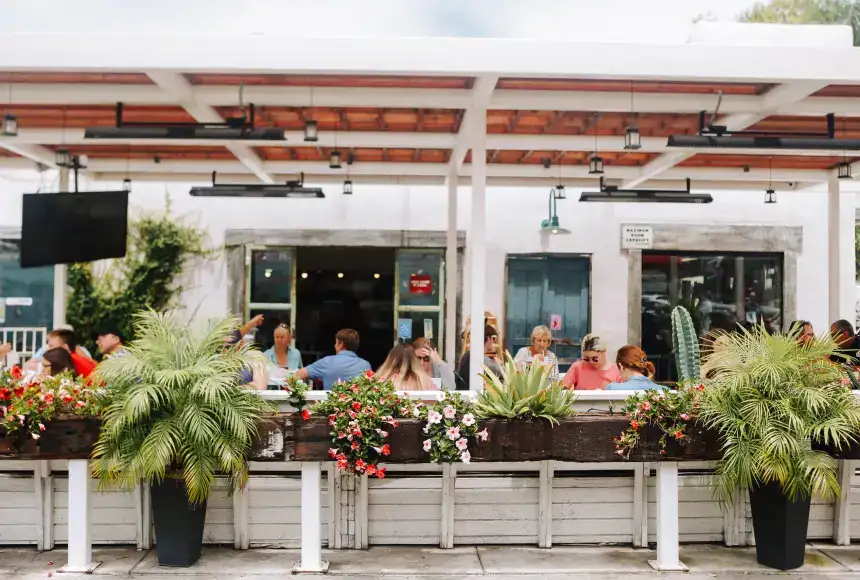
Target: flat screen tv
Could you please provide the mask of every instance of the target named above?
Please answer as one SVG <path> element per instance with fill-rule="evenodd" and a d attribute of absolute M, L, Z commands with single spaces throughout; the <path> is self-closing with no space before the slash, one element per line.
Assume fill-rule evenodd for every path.
<path fill-rule="evenodd" d="M 126 253 L 128 218 L 128 191 L 103 191 L 97 192 L 36 194 L 24 194 L 23 201 L 21 247 L 21 268 L 87 262 L 103 259 L 124 257 Z"/>

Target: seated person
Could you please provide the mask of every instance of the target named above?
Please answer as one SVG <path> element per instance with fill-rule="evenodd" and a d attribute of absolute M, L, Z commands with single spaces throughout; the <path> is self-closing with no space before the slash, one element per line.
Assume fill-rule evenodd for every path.
<path fill-rule="evenodd" d="M 544 325 L 541 325 L 534 328 L 531 334 L 532 347 L 522 347 L 517 353 L 514 360 L 518 368 L 523 369 L 528 366 L 535 363 L 541 364 L 552 369 L 549 379 L 555 381 L 559 379 L 559 372 L 556 355 L 548 349 L 552 342 L 552 334 L 550 328 Z"/>
<path fill-rule="evenodd" d="M 431 379 L 438 379 L 441 384 L 441 388 L 452 390 L 456 389 L 455 373 L 451 365 L 441 359 L 432 340 L 427 338 L 421 337 L 412 342 L 412 346 L 419 361 L 425 372 L 429 375 Z"/>
<path fill-rule="evenodd" d="M 843 319 L 835 322 L 831 325 L 831 333 L 838 347 L 831 359 L 834 362 L 847 365 L 855 369 L 860 368 L 860 340 L 855 334 L 853 325 L 848 321 Z"/>
<path fill-rule="evenodd" d="M 24 365 L 25 370 L 37 371 L 41 362 L 43 354 L 50 348 L 47 343 L 39 348 L 34 354 Z M 84 347 L 77 344 L 76 349 L 77 354 L 90 359 L 93 360 L 91 353 Z M 74 331 L 73 327 L 70 325 L 60 325 L 54 330 L 65 330 Z"/>
<path fill-rule="evenodd" d="M 117 356 L 125 356 L 127 353 L 124 344 L 124 338 L 122 332 L 113 326 L 106 326 L 97 331 L 96 336 L 96 343 L 99 350 L 105 358 Z"/>
<path fill-rule="evenodd" d="M 300 369 L 295 374 L 296 378 L 302 380 L 321 380 L 325 390 L 330 390 L 337 381 L 347 381 L 359 376 L 364 372 L 371 369 L 370 364 L 356 354 L 360 344 L 359 333 L 352 329 L 341 329 L 336 333 L 334 349 L 336 354 L 322 358 L 311 365 Z"/>
<path fill-rule="evenodd" d="M 255 365 L 252 369 L 243 369 L 240 373 L 241 384 L 252 387 L 257 390 L 268 390 L 268 372 L 264 364 Z M 227 339 L 227 345 L 238 349 L 243 343 L 243 338 L 242 329 L 233 331 Z"/>
<path fill-rule="evenodd" d="M 292 345 L 293 335 L 291 328 L 286 324 L 281 323 L 274 330 L 274 346 L 264 352 L 268 362 L 272 366 L 279 368 L 293 370 L 297 370 L 303 367 L 301 353 Z"/>
<path fill-rule="evenodd" d="M 484 347 L 484 355 L 482 365 L 487 367 L 495 374 L 501 378 L 503 372 L 499 366 L 488 354 L 494 354 L 497 349 L 498 332 L 490 325 L 485 325 L 484 334 L 485 338 Z M 471 390 L 470 360 L 471 356 L 470 350 L 467 350 L 461 358 L 458 368 L 458 390 Z"/>
<path fill-rule="evenodd" d="M 45 351 L 42 358 L 42 374 L 52 376 L 71 371 L 71 375 L 78 376 L 70 353 L 64 348 L 53 348 Z"/>
<path fill-rule="evenodd" d="M 77 349 L 77 340 L 74 332 L 66 329 L 56 329 L 49 333 L 48 338 L 48 344 L 49 348 L 62 348 L 68 351 L 71 357 L 76 373 L 87 379 L 98 364 L 93 360 L 80 354 Z"/>
<path fill-rule="evenodd" d="M 403 391 L 434 390 L 435 386 L 432 382 L 430 377 L 421 366 L 412 346 L 400 344 L 394 347 L 389 353 L 383 364 L 377 371 L 377 376 L 382 380 L 391 380 L 396 390 Z"/>
<path fill-rule="evenodd" d="M 574 363 L 563 377 L 562 382 L 565 387 L 580 390 L 593 390 L 604 389 L 607 384 L 621 380 L 617 365 L 613 364 L 606 360 L 606 346 L 600 336 L 592 333 L 585 336 L 582 341 L 581 352 L 581 360 Z"/>
<path fill-rule="evenodd" d="M 653 382 L 655 366 L 647 360 L 646 355 L 639 346 L 627 345 L 618 350 L 615 361 L 620 374 L 620 381 L 607 384 L 605 390 L 612 390 L 639 391 L 650 389 L 660 389 L 664 387 Z"/>

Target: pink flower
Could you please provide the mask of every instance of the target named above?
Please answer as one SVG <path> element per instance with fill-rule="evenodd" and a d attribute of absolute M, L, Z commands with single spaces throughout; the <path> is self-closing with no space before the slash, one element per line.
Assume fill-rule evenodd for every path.
<path fill-rule="evenodd" d="M 651 409 L 651 405 L 650 402 L 646 401 L 641 404 L 641 408 L 646 411 L 650 410 Z"/>
<path fill-rule="evenodd" d="M 432 446 L 432 443 L 431 439 L 425 439 L 423 443 L 423 448 L 425 452 L 429 452 Z"/>
<path fill-rule="evenodd" d="M 461 451 L 465 451 L 468 445 L 468 442 L 466 438 L 459 438 L 455 443 L 456 447 Z"/>
<path fill-rule="evenodd" d="M 486 428 L 481 431 L 477 433 L 477 437 L 482 441 L 487 441 L 488 437 L 488 432 Z"/>
<path fill-rule="evenodd" d="M 623 451 L 624 450 L 620 449 L 615 452 L 619 455 L 623 455 Z"/>
<path fill-rule="evenodd" d="M 460 458 L 462 462 L 467 464 L 470 463 L 471 457 L 470 453 L 468 451 L 464 451 L 460 454 Z"/>
<path fill-rule="evenodd" d="M 430 410 L 428 413 L 428 424 L 437 424 L 441 422 L 442 418 L 441 414 L 434 410 Z"/>
<path fill-rule="evenodd" d="M 38 440 L 40 437 L 40 435 L 35 433 L 32 433 L 31 435 L 34 440 Z"/>
<path fill-rule="evenodd" d="M 685 413 L 684 413 L 680 415 L 681 419 L 687 421 L 685 420 L 689 420 L 689 415 Z"/>
<path fill-rule="evenodd" d="M 452 427 L 447 430 L 447 434 L 448 438 L 452 440 L 456 440 L 460 438 L 460 432 L 458 427 Z"/>
<path fill-rule="evenodd" d="M 337 453 L 337 449 L 333 448 L 329 448 L 328 453 L 330 457 L 330 458 L 334 459 L 336 457 Z"/>
<path fill-rule="evenodd" d="M 40 431 L 45 431 L 46 428 L 44 424 L 40 423 L 38 423 L 38 427 Z"/>
<path fill-rule="evenodd" d="M 475 423 L 475 419 L 473 415 L 471 414 L 465 414 L 462 419 L 463 426 L 464 425 L 468 427 L 471 426 Z"/>
<path fill-rule="evenodd" d="M 380 435 L 381 437 L 386 438 L 389 436 L 388 432 L 381 429 L 376 429 L 376 433 Z"/>
<path fill-rule="evenodd" d="M 443 412 L 444 417 L 448 419 L 454 419 L 456 416 L 456 411 L 454 407 L 450 405 L 444 407 Z"/>

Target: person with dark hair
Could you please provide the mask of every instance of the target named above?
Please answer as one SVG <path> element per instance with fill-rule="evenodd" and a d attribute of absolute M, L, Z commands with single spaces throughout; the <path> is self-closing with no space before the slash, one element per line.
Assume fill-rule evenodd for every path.
<path fill-rule="evenodd" d="M 62 348 L 69 352 L 72 361 L 76 372 L 85 378 L 89 378 L 96 366 L 96 362 L 88 358 L 83 356 L 77 352 L 77 339 L 75 333 L 71 330 L 64 328 L 58 328 L 48 334 L 48 344 L 49 348 Z"/>
<path fill-rule="evenodd" d="M 789 325 L 789 333 L 797 333 L 797 341 L 801 346 L 812 342 L 815 338 L 814 330 L 811 322 L 804 320 L 796 320 Z"/>
<path fill-rule="evenodd" d="M 498 331 L 487 323 L 484 329 L 484 338 L 485 336 L 483 364 L 498 376 L 502 376 L 502 371 L 499 365 L 486 353 L 495 353 L 497 348 Z M 457 372 L 457 390 L 471 390 L 470 362 L 471 354 L 471 350 L 466 350 L 461 358 Z"/>
<path fill-rule="evenodd" d="M 831 359 L 834 362 L 845 364 L 852 367 L 860 367 L 860 342 L 855 334 L 854 326 L 848 321 L 843 319 L 835 322 L 831 325 L 831 333 L 838 347 Z"/>
<path fill-rule="evenodd" d="M 371 370 L 370 364 L 356 354 L 360 344 L 359 333 L 352 329 L 341 329 L 336 333 L 334 349 L 336 354 L 325 357 L 306 367 L 300 369 L 295 373 L 295 377 L 302 380 L 321 380 L 325 390 L 330 390 L 337 381 L 347 381 L 359 376 L 366 371 Z"/>
<path fill-rule="evenodd" d="M 654 366 L 647 358 L 645 353 L 638 346 L 627 345 L 617 351 L 615 362 L 620 373 L 620 381 L 609 383 L 605 388 L 609 390 L 621 390 L 638 391 L 650 389 L 658 389 L 663 387 L 653 382 Z"/>
<path fill-rule="evenodd" d="M 105 358 L 119 356 L 124 356 L 127 354 L 124 346 L 124 334 L 114 326 L 108 326 L 100 329 L 96 332 L 96 343 L 100 351 Z"/>
<path fill-rule="evenodd" d="M 78 375 L 71 355 L 67 349 L 58 347 L 46 350 L 43 355 L 42 366 L 42 372 L 46 375 L 55 376 L 62 373 L 71 371 L 74 376 Z"/>

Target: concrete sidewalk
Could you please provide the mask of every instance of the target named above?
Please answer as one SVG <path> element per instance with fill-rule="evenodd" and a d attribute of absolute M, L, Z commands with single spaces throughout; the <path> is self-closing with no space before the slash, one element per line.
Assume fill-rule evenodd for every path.
<path fill-rule="evenodd" d="M 752 580 L 771 577 L 778 572 L 756 565 L 754 548 L 730 548 L 708 545 L 682 547 L 681 559 L 689 568 L 689 573 L 656 573 L 646 563 L 655 557 L 654 551 L 621 547 L 556 547 L 549 550 L 524 547 L 460 547 L 450 550 L 410 547 L 375 547 L 365 551 L 324 551 L 324 558 L 331 562 L 330 575 L 342 578 L 378 578 L 400 580 L 481 576 L 492 576 L 501 580 L 535 580 L 536 576 L 550 580 L 561 580 L 572 575 L 582 579 L 611 580 L 640 576 L 644 578 L 683 578 L 690 580 L 709 578 Z M 94 550 L 94 560 L 102 562 L 93 575 L 120 578 L 145 578 L 149 580 L 196 578 L 229 579 L 288 576 L 298 556 L 298 550 L 264 549 L 237 551 L 227 548 L 206 548 L 200 561 L 191 568 L 175 569 L 158 567 L 154 550 L 139 552 L 131 548 L 101 548 Z M 844 547 L 816 544 L 807 547 L 806 563 L 803 568 L 791 573 L 792 578 L 860 578 L 860 546 Z M 45 552 L 23 549 L 0 549 L 0 579 L 31 580 L 50 577 L 63 579 L 78 576 L 56 572 L 66 559 L 64 549 Z"/>

